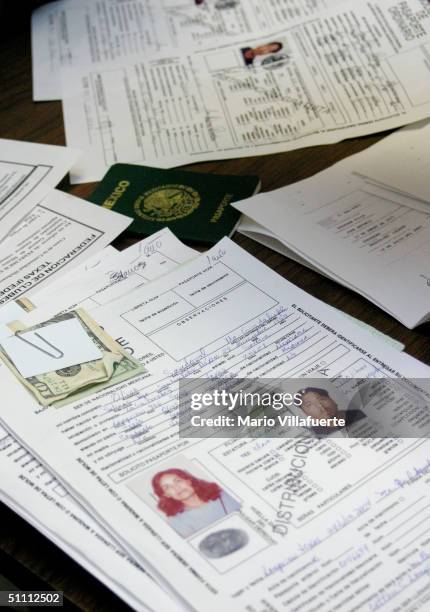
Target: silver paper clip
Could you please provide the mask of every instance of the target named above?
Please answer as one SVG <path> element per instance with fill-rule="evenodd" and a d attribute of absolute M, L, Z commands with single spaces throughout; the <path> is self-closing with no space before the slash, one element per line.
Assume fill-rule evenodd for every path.
<path fill-rule="evenodd" d="M 37 331 L 33 334 L 52 349 L 59 354 L 53 354 L 30 341 L 22 337 L 20 334 L 26 333 L 26 330 L 23 331 L 14 333 L 16 337 L 27 344 L 49 356 L 55 359 L 59 359 L 63 357 L 64 353 L 60 349 L 56 347 L 47 340 L 41 336 Z"/>

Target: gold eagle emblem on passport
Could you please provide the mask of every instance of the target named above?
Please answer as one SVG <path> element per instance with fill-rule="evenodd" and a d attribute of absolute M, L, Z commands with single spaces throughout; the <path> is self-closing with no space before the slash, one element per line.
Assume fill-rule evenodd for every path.
<path fill-rule="evenodd" d="M 189 186 L 177 184 L 170 184 L 156 187 L 146 192 L 135 201 L 134 208 L 136 215 L 148 221 L 163 222 L 167 222 L 177 220 L 186 217 L 196 210 L 200 203 L 201 198 L 198 192 Z"/>

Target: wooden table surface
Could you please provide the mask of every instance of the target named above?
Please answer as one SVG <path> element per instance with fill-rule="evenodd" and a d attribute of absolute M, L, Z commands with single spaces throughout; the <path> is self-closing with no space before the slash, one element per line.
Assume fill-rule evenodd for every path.
<path fill-rule="evenodd" d="M 87 610 L 128 609 L 112 593 L 41 535 L 6 507 L 2 506 L 0 510 L 0 564 L 0 573 L 12 573 L 11 581 L 25 589 L 32 577 L 40 578 L 53 588 L 63 590 L 71 609 L 74 605 Z M 3 19 L 0 44 L 0 137 L 41 143 L 65 145 L 61 102 L 32 102 L 29 6 L 18 2 L 19 8 L 12 21 Z M 371 325 L 405 344 L 408 353 L 430 365 L 430 323 L 410 331 L 390 316 L 357 294 L 318 274 L 240 235 L 235 235 L 234 240 L 244 248 L 293 283 L 318 298 Z M 198 164 L 186 167 L 197 172 L 212 172 L 222 174 L 251 174 L 260 176 L 263 191 L 275 189 L 310 176 L 347 156 L 360 151 L 373 144 L 380 138 L 380 134 L 346 141 L 333 145 L 303 149 L 283 154 Z M 65 180 L 59 188 L 84 198 L 92 192 L 96 184 L 72 186 Z M 120 249 L 132 244 L 133 239 L 124 234 L 113 243 Z"/>

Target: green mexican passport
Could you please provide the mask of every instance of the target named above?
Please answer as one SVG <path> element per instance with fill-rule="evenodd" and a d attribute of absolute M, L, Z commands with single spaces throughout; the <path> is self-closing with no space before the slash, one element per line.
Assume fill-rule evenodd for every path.
<path fill-rule="evenodd" d="M 149 167 L 127 164 L 115 164 L 109 170 L 89 199 L 94 203 L 135 218 L 127 230 L 138 234 L 149 235 L 167 226 L 180 239 L 210 243 L 215 243 L 224 236 L 229 236 L 234 232 L 241 214 L 229 203 L 247 198 L 258 192 L 261 180 L 255 176 L 239 176 L 206 174 L 177 170 L 163 170 Z"/>

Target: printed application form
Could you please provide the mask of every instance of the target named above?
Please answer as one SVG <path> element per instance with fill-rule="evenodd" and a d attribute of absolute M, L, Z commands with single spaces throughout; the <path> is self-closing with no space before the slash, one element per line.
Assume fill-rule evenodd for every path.
<path fill-rule="evenodd" d="M 166 595 L 126 554 L 105 530 L 80 506 L 43 465 L 4 430 L 0 427 L 0 465 L 2 469 L 2 488 L 0 496 L 3 501 L 41 531 L 121 597 L 135 609 L 155 610 L 166 609 L 178 610 L 183 608 Z M 184 245 L 166 228 L 120 253 L 116 253 L 110 246 L 104 250 L 103 261 L 98 253 L 68 274 L 66 279 L 62 276 L 32 296 L 32 301 L 39 305 L 45 298 L 53 315 L 59 311 L 51 304 L 55 294 L 61 293 L 61 310 L 75 308 L 77 296 L 85 307 L 93 307 L 130 292 L 133 288 L 129 281 L 136 276 L 136 287 L 160 276 L 185 261 L 196 256 L 196 252 Z M 31 326 L 31 320 L 27 321 L 17 306 L 14 318 L 19 318 Z M 73 291 L 65 292 L 68 284 L 73 285 Z M 111 248 L 114 255 L 106 256 Z M 0 321 L 3 314 L 0 308 Z M 4 307 L 10 309 L 11 303 Z"/>
<path fill-rule="evenodd" d="M 30 143 L 5 139 L 0 139 L 0 241 L 4 239 L 12 228 L 37 204 L 41 201 L 46 194 L 58 184 L 76 161 L 81 153 L 80 151 L 65 147 Z"/>
<path fill-rule="evenodd" d="M 42 410 L 2 365 L 0 372 L 1 387 L 20 409 L 18 413 L 9 403 L 0 415 L 6 426 L 67 484 L 82 503 L 117 536 L 137 560 L 150 565 L 157 577 L 196 608 L 204 601 L 206 610 L 232 609 L 262 612 L 268 609 L 314 606 L 327 612 L 347 601 L 352 607 L 376 610 L 386 601 L 401 608 L 406 601 L 419 607 L 428 595 L 429 558 L 426 547 L 429 520 L 423 486 L 430 469 L 426 439 L 333 439 L 298 443 L 296 439 L 189 439 L 177 437 L 177 383 L 180 378 L 214 376 L 286 378 L 323 370 L 322 376 L 376 377 L 391 376 L 427 378 L 430 369 L 407 355 L 391 349 L 280 277 L 225 238 L 210 251 L 149 285 L 91 312 L 96 321 L 114 337 L 121 337 L 149 372 L 107 393 L 102 393 L 58 410 Z M 157 505 L 157 497 L 151 483 L 161 470 L 180 469 L 219 486 L 226 501 L 224 514 L 214 506 L 205 508 L 206 525 L 185 537 L 178 534 L 181 517 L 170 518 Z M 297 459 L 307 457 L 299 472 L 303 475 L 298 504 L 287 512 L 280 506 L 287 476 L 298 469 Z M 235 552 L 214 554 L 210 543 L 235 532 Z M 392 531 L 403 541 L 400 549 L 393 541 Z"/>
<path fill-rule="evenodd" d="M 362 178 L 350 172 L 355 166 L 354 156 L 307 179 L 233 205 L 259 225 L 255 239 L 320 272 L 359 293 L 388 312 L 410 329 L 430 318 L 428 271 L 430 232 L 430 210 L 427 204 L 418 201 L 409 206 L 410 198 L 365 182 Z"/>
<path fill-rule="evenodd" d="M 306 2 L 299 0 L 207 0 L 199 5 L 181 0 L 130 0 L 126 3 L 116 0 L 100 0 L 93 2 L 86 0 L 67 0 L 43 5 L 33 12 L 32 19 L 33 100 L 61 99 L 62 95 L 61 84 L 61 70 L 64 66 L 84 64 L 95 65 L 100 62 L 120 59 L 134 53 L 143 54 L 147 57 L 160 51 L 208 46 L 225 42 L 238 35 L 256 35 L 263 30 L 314 16 L 317 12 L 341 3 L 345 0 L 313 0 Z"/>
<path fill-rule="evenodd" d="M 200 161 L 264 154 L 323 144 L 396 127 L 425 118 L 430 114 L 430 100 L 428 93 L 429 64 L 427 58 L 430 41 L 430 12 L 417 0 L 405 0 L 399 9 L 397 0 L 380 0 L 363 3 L 344 3 L 309 20 L 255 39 L 241 38 L 232 43 L 186 53 L 164 55 L 143 61 L 140 57 L 129 58 L 115 65 L 111 63 L 92 68 L 88 66 L 65 68 L 63 108 L 67 143 L 84 149 L 84 154 L 72 172 L 72 182 L 82 182 L 100 179 L 111 164 L 118 162 L 137 162 L 164 168 Z M 263 49 L 266 53 L 257 55 L 262 61 L 257 65 L 247 57 L 250 49 Z"/>

